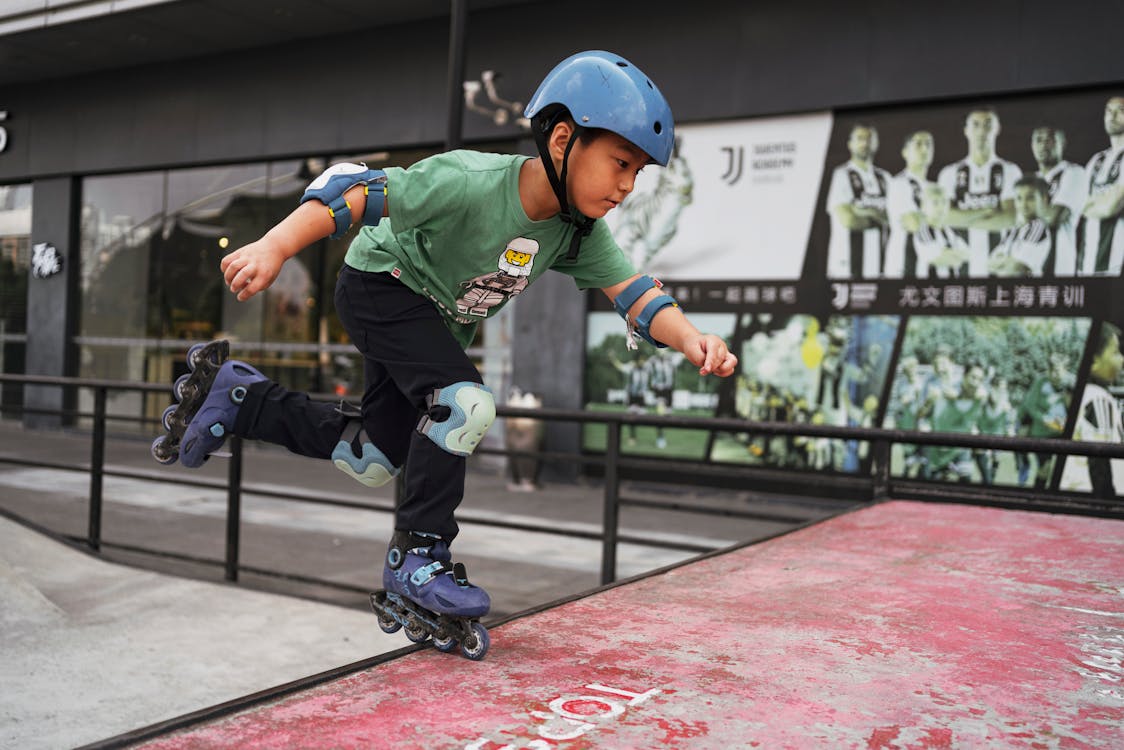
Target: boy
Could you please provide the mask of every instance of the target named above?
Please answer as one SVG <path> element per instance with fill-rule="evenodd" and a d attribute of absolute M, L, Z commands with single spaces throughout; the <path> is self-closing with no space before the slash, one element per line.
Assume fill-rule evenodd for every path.
<path fill-rule="evenodd" d="M 913 236 L 913 241 L 916 258 L 916 274 L 919 279 L 932 277 L 943 278 L 967 276 L 969 268 L 970 250 L 966 240 L 950 228 L 944 226 L 949 210 L 948 194 L 939 183 L 927 183 L 921 187 L 920 208 L 924 219 Z"/>
<path fill-rule="evenodd" d="M 700 333 L 651 277 L 639 275 L 615 243 L 601 218 L 631 193 L 637 173 L 648 164 L 667 165 L 675 136 L 671 111 L 659 90 L 627 60 L 606 51 L 573 54 L 547 75 L 527 107 L 540 158 L 458 151 L 431 157 L 407 169 L 369 170 L 363 165 L 335 165 L 311 183 L 298 208 L 260 239 L 222 258 L 225 282 L 241 302 L 269 287 L 285 260 L 324 236 L 340 236 L 361 216 L 364 226 L 348 250 L 335 293 L 340 319 L 365 362 L 365 386 L 360 415 L 351 415 L 270 382 L 246 363 L 226 361 L 215 377 L 210 393 L 185 431 L 180 454 L 185 465 L 198 466 L 230 433 L 281 444 L 302 455 L 332 459 L 338 468 L 370 487 L 388 483 L 411 458 L 382 577 L 385 590 L 443 616 L 475 619 L 487 613 L 491 603 L 486 591 L 467 582 L 462 564 L 452 565 L 449 546 L 459 531 L 453 514 L 463 495 L 466 460 L 495 418 L 493 397 L 464 351 L 477 326 L 551 267 L 573 277 L 579 288 L 600 287 L 614 302 L 632 333 L 682 352 L 705 375 L 730 376 L 738 361 L 719 337 Z M 398 627 L 380 613 L 380 622 L 388 632 Z"/>
<path fill-rule="evenodd" d="M 1049 201 L 1049 185 L 1038 176 L 1025 176 L 1016 181 L 1014 201 L 1016 216 L 1016 226 L 1006 232 L 1000 244 L 992 251 L 989 261 L 989 269 L 993 275 L 1003 277 L 1038 277 L 1054 275 L 1055 255 L 1054 232 L 1043 216 Z"/>

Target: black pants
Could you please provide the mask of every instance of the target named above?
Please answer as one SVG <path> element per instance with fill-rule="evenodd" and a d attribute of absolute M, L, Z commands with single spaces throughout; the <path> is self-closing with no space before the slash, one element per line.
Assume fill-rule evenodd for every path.
<path fill-rule="evenodd" d="M 346 266 L 340 271 L 335 294 L 336 309 L 347 333 L 364 358 L 365 389 L 361 405 L 363 428 L 371 440 L 396 467 L 409 463 L 405 478 L 405 497 L 396 514 L 395 529 L 436 533 L 451 541 L 459 530 L 453 515 L 464 494 L 465 459 L 445 451 L 415 429 L 434 390 L 462 381 L 483 382 L 479 372 L 452 335 L 434 305 L 386 273 L 365 273 Z M 334 404 L 312 401 L 306 394 L 292 392 L 273 382 L 252 385 L 235 424 L 235 433 L 242 437 L 280 444 L 301 455 L 328 459 L 343 435 L 349 420 Z"/>

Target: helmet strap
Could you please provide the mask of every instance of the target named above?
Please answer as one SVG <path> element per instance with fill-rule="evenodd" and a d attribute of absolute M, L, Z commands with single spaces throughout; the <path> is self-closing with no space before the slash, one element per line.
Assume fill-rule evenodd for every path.
<path fill-rule="evenodd" d="M 576 123 L 563 155 L 561 173 L 556 172 L 549 149 L 549 138 L 555 127 L 566 114 L 566 110 L 561 108 L 551 116 L 541 118 L 539 127 L 532 128 L 534 137 L 548 179 L 559 203 L 561 220 L 573 226 L 569 250 L 566 257 L 569 262 L 577 259 L 582 239 L 592 233 L 593 221 L 572 210 L 568 200 L 566 185 L 569 155 L 583 130 Z"/>

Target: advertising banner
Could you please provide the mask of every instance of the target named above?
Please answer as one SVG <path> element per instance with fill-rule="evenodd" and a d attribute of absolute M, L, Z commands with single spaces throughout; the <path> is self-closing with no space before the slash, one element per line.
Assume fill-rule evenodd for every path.
<path fill-rule="evenodd" d="M 740 359 L 739 371 L 729 379 L 701 378 L 681 357 L 643 344 L 637 353 L 626 350 L 623 324 L 600 295 L 592 295 L 587 323 L 587 408 L 915 430 L 1124 442 L 1121 414 L 1124 380 L 1120 340 L 1124 315 L 1124 91 L 1084 90 L 967 101 L 681 126 L 670 167 L 644 169 L 633 194 L 608 219 L 623 250 L 642 271 L 657 275 L 700 328 L 724 336 Z M 894 474 L 935 481 L 1062 489 L 1113 497 L 1124 491 L 1124 461 L 902 445 L 891 455 Z M 829 472 L 870 472 L 866 443 L 755 435 L 640 429 L 625 433 L 626 452 Z M 604 433 L 590 427 L 584 436 L 587 449 L 604 449 Z"/>

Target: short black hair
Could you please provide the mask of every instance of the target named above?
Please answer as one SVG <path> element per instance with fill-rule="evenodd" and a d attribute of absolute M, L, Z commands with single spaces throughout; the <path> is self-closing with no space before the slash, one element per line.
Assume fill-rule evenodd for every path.
<path fill-rule="evenodd" d="M 990 105 L 980 105 L 982 106 L 970 107 L 964 117 L 966 123 L 969 116 L 974 113 L 983 113 L 992 116 L 996 121 L 1000 120 L 999 114 L 995 107 Z"/>
<path fill-rule="evenodd" d="M 924 129 L 917 129 L 919 130 L 912 131 L 905 136 L 902 142 L 902 149 L 907 148 L 914 137 L 922 133 L 927 134 L 932 138 L 933 138 L 931 131 Z"/>
<path fill-rule="evenodd" d="M 1049 200 L 1049 185 L 1041 178 L 1035 175 L 1024 175 L 1015 182 L 1014 187 L 1030 187 L 1037 191 L 1043 198 Z"/>
<path fill-rule="evenodd" d="M 879 134 L 876 126 L 869 122 L 857 122 L 853 124 L 848 132 L 848 139 L 852 136 L 856 130 L 861 129 L 867 130 L 872 134 L 876 136 Z"/>
<path fill-rule="evenodd" d="M 1032 135 L 1034 131 L 1044 130 L 1049 131 L 1055 138 L 1063 144 L 1066 142 L 1066 134 L 1063 129 L 1052 125 L 1047 124 L 1037 126 L 1032 129 Z"/>
<path fill-rule="evenodd" d="M 1105 322 L 1100 326 L 1096 348 L 1094 351 L 1094 356 L 1098 356 L 1103 353 L 1110 343 L 1114 336 L 1119 344 L 1121 329 L 1112 323 Z"/>

